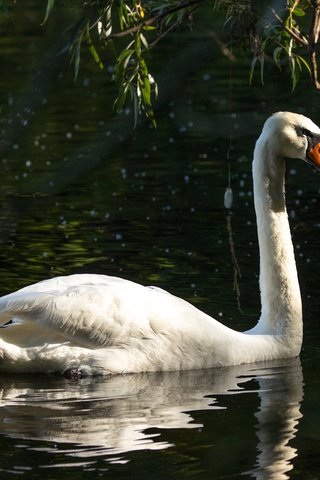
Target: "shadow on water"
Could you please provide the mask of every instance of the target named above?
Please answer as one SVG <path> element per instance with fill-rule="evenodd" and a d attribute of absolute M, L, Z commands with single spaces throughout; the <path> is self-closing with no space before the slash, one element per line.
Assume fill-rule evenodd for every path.
<path fill-rule="evenodd" d="M 224 473 L 223 478 L 229 478 L 232 473 L 253 478 L 281 480 L 289 478 L 288 473 L 293 467 L 293 462 L 298 453 L 292 445 L 301 415 L 300 408 L 303 397 L 303 380 L 300 359 L 294 360 L 197 371 L 138 374 L 105 378 L 84 379 L 78 383 L 68 382 L 58 377 L 1 377 L 0 423 L 3 435 L 11 440 L 16 452 L 13 465 L 3 451 L 0 470 L 7 473 L 21 473 L 43 468 L 51 469 L 83 467 L 99 472 L 105 464 L 122 464 L 122 469 L 127 469 L 130 462 L 145 461 L 148 451 L 167 452 L 167 463 L 159 465 L 159 471 L 148 472 L 149 477 L 158 478 L 169 473 L 174 464 L 178 478 L 189 465 L 190 474 L 200 469 L 203 453 L 211 460 L 210 474 Z M 245 453 L 250 442 L 256 443 L 256 458 Z M 40 465 L 36 466 L 37 454 L 41 451 Z M 204 432 L 206 445 L 202 443 L 204 439 L 198 432 Z M 133 479 L 138 475 L 129 467 Z M 179 458 L 183 452 L 185 458 L 183 464 Z M 233 452 L 233 443 L 239 444 Z M 184 441 L 187 435 L 189 445 Z M 163 462 L 162 456 L 157 459 Z"/>

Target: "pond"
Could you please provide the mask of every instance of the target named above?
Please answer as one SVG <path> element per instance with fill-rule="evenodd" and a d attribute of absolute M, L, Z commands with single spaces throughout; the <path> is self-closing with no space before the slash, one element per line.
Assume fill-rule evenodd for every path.
<path fill-rule="evenodd" d="M 1 165 L 0 211 L 0 295 L 42 279 L 60 275 L 87 272 L 120 276 L 147 285 L 157 285 L 185 299 L 232 328 L 243 330 L 255 325 L 260 309 L 258 281 L 259 261 L 252 193 L 251 167 L 252 151 L 264 120 L 277 109 L 302 112 L 319 124 L 318 97 L 305 78 L 292 94 L 286 77 L 269 66 L 264 85 L 248 86 L 248 66 L 243 60 L 231 66 L 222 56 L 207 31 L 177 35 L 163 45 L 156 63 L 161 93 L 158 105 L 158 127 L 156 131 L 143 122 L 134 130 L 129 109 L 119 116 L 112 109 L 114 86 L 106 81 L 106 73 L 98 71 L 84 51 L 79 78 L 75 84 L 67 58 L 56 55 L 56 31 L 69 21 L 59 8 L 46 28 L 40 27 L 42 13 L 36 3 L 29 0 L 14 25 L 2 20 L 0 93 Z M 319 410 L 319 373 L 320 362 L 318 318 L 320 300 L 317 290 L 320 235 L 319 204 L 319 174 L 296 161 L 287 167 L 287 202 L 303 300 L 304 318 L 304 344 L 300 359 L 202 371 L 139 374 L 106 378 L 97 377 L 71 382 L 57 375 L 0 375 L 0 471 L 5 478 L 92 478 L 205 479 L 209 478 L 304 479 L 317 478 L 320 433 Z M 223 200 L 230 168 L 234 201 L 231 214 L 225 211 Z M 233 248 L 242 275 L 235 278 Z M 183 49 L 177 47 L 183 40 Z"/>

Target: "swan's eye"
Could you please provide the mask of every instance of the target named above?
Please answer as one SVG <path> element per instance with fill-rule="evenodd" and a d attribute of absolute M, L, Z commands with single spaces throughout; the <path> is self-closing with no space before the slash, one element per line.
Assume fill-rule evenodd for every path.
<path fill-rule="evenodd" d="M 301 134 L 305 136 L 310 138 L 311 137 L 314 135 L 308 130 L 309 129 L 303 128 L 301 130 Z"/>

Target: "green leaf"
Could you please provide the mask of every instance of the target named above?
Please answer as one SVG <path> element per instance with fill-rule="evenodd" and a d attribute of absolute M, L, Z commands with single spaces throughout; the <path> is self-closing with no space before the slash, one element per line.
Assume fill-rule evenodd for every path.
<path fill-rule="evenodd" d="M 133 54 L 135 50 L 131 48 L 130 48 L 133 44 L 133 42 L 131 42 L 121 53 L 118 58 L 117 61 L 118 64 L 121 64 L 127 56 Z"/>
<path fill-rule="evenodd" d="M 303 65 L 311 76 L 311 71 L 310 67 L 308 63 L 304 58 L 300 56 L 296 56 L 297 61 L 299 64 L 299 65 L 300 68 L 301 70 Z M 301 65 L 302 63 L 302 67 Z"/>
<path fill-rule="evenodd" d="M 90 35 L 89 25 L 87 23 L 86 35 L 86 39 L 88 44 L 89 50 L 94 60 L 101 70 L 102 69 L 104 68 L 103 62 L 102 62 L 98 53 L 95 48 Z"/>
<path fill-rule="evenodd" d="M 150 83 L 147 77 L 145 77 L 140 83 L 140 88 L 144 105 L 149 106 L 151 105 L 151 94 Z"/>
<path fill-rule="evenodd" d="M 292 91 L 294 91 L 299 80 L 300 76 L 300 70 L 296 68 L 296 60 L 294 56 L 290 56 L 289 59 L 289 66 L 291 71 L 292 87 Z"/>
<path fill-rule="evenodd" d="M 138 96 L 136 92 L 137 91 L 133 91 L 133 96 L 134 114 L 134 128 L 137 126 L 139 118 L 140 110 L 140 104 Z"/>
<path fill-rule="evenodd" d="M 249 74 L 249 82 L 250 86 L 252 84 L 253 76 L 255 68 L 256 62 L 258 61 L 258 57 L 256 56 L 252 58 Z"/>
<path fill-rule="evenodd" d="M 117 111 L 120 112 L 125 104 L 128 92 L 128 85 L 121 84 L 119 90 L 118 95 L 115 103 L 116 105 Z"/>
<path fill-rule="evenodd" d="M 264 63 L 265 57 L 264 53 L 262 53 L 259 59 L 260 61 L 260 76 L 261 84 L 264 85 Z"/>
<path fill-rule="evenodd" d="M 47 0 L 47 5 L 46 10 L 45 17 L 42 23 L 42 24 L 46 23 L 54 5 L 55 1 L 56 0 Z"/>
<path fill-rule="evenodd" d="M 281 69 L 280 58 L 283 51 L 283 48 L 279 46 L 280 47 L 275 48 L 274 52 L 273 53 L 273 58 L 275 63 L 279 69 Z"/>
<path fill-rule="evenodd" d="M 71 59 L 74 63 L 74 81 L 77 79 L 80 67 L 81 48 L 82 38 L 84 31 L 80 31 L 79 33 L 78 31 L 78 36 L 73 42 L 70 48 L 71 52 Z"/>
<path fill-rule="evenodd" d="M 106 20 L 105 31 L 105 35 L 107 38 L 110 34 L 111 36 L 113 26 L 112 25 L 112 2 L 111 4 L 107 6 L 105 16 Z"/>
<path fill-rule="evenodd" d="M 140 34 L 138 31 L 135 36 L 135 51 L 138 58 L 142 57 L 141 56 L 141 43 Z"/>
<path fill-rule="evenodd" d="M 299 16 L 300 17 L 305 16 L 306 13 L 305 12 L 302 8 L 297 7 L 292 11 L 293 15 Z"/>
<path fill-rule="evenodd" d="M 75 68 L 74 75 L 74 80 L 76 80 L 77 79 L 80 67 L 81 48 L 81 41 L 79 41 L 76 46 L 74 52 L 74 56 L 73 56 Z"/>
<path fill-rule="evenodd" d="M 117 81 L 121 81 L 124 75 L 124 73 L 132 56 L 135 52 L 134 49 L 129 49 L 121 52 L 120 56 L 118 58 L 115 71 L 115 74 Z"/>
<path fill-rule="evenodd" d="M 140 32 L 140 39 L 146 50 L 149 50 L 149 45 L 144 35 Z"/>

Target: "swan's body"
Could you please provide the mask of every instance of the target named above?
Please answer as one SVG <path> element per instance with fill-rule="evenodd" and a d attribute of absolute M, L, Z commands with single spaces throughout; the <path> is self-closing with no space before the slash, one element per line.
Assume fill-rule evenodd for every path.
<path fill-rule="evenodd" d="M 155 287 L 145 287 L 123 279 L 101 275 L 74 275 L 49 279 L 0 298 L 0 323 L 5 327 L 0 330 L 0 371 L 63 371 L 74 368 L 81 372 L 110 374 L 146 371 L 192 369 L 248 363 L 297 356 L 300 352 L 302 341 L 302 314 L 300 293 L 284 197 L 284 166 L 286 157 L 300 158 L 320 167 L 319 143 L 320 130 L 309 118 L 286 112 L 279 112 L 268 119 L 255 148 L 253 167 L 254 191 L 260 253 L 260 280 L 262 311 L 260 319 L 253 329 L 243 333 L 228 328 L 183 300 Z"/>

